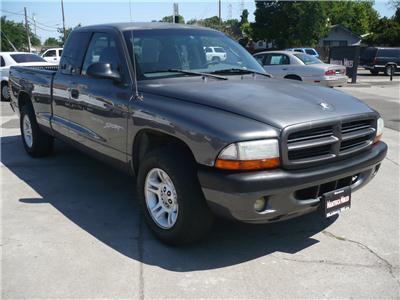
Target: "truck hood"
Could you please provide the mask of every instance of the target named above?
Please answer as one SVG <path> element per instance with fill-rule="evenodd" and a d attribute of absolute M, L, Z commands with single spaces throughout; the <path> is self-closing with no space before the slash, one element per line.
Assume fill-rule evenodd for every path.
<path fill-rule="evenodd" d="M 141 81 L 138 88 L 144 93 L 154 94 L 212 107 L 250 118 L 280 128 L 299 123 L 314 121 L 323 119 L 338 118 L 351 115 L 373 113 L 374 111 L 361 101 L 345 93 L 332 89 L 303 83 L 291 80 L 283 80 L 271 79 L 261 76 L 244 75 L 246 76 L 229 76 L 226 81 L 209 78 L 191 77 L 157 80 Z"/>

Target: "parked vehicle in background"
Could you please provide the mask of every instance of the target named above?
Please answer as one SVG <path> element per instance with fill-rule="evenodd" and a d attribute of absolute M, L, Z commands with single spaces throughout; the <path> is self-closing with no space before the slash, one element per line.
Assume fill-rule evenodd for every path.
<path fill-rule="evenodd" d="M 131 183 L 137 185 L 138 197 L 146 222 L 153 233 L 162 241 L 173 244 L 191 242 L 204 236 L 211 228 L 215 215 L 250 223 L 266 223 L 288 219 L 319 210 L 324 219 L 350 208 L 351 193 L 368 183 L 376 174 L 387 151 L 387 146 L 381 140 L 384 124 L 378 113 L 350 95 L 330 89 L 270 78 L 252 56 L 239 44 L 216 30 L 186 25 L 162 23 L 121 23 L 80 27 L 71 32 L 65 45 L 58 71 L 36 70 L 24 67 L 12 67 L 10 73 L 12 107 L 20 116 L 22 144 L 29 155 L 36 157 L 50 154 L 56 137 L 136 175 Z M 219 43 L 228 53 L 226 61 L 217 64 L 208 62 L 203 48 Z"/>
<path fill-rule="evenodd" d="M 224 48 L 220 47 L 216 47 L 211 46 L 207 47 L 204 47 L 207 61 L 210 62 L 218 63 L 222 61 L 225 61 L 227 57 L 227 54 Z"/>
<path fill-rule="evenodd" d="M 391 69 L 393 67 L 395 72 L 400 71 L 400 48 L 373 47 L 369 47 L 364 50 L 360 56 L 360 60 L 359 65 L 365 69 L 370 70 L 371 74 L 377 75 L 379 72 L 383 72 L 387 75 L 390 75 Z"/>
<path fill-rule="evenodd" d="M 346 67 L 338 65 L 326 64 L 314 57 L 303 53 L 291 51 L 268 51 L 266 52 L 261 52 L 254 55 L 256 59 L 263 67 L 265 71 L 277 78 L 289 79 L 302 81 L 309 83 L 327 86 L 329 87 L 342 86 L 347 84 Z"/>
<path fill-rule="evenodd" d="M 57 64 L 61 61 L 60 60 L 62 54 L 63 48 L 50 48 L 43 52 L 41 56 L 48 62 Z"/>
<path fill-rule="evenodd" d="M 304 53 L 315 57 L 318 58 L 319 58 L 319 53 L 313 48 L 289 48 L 284 51 L 291 51 Z"/>
<path fill-rule="evenodd" d="M 10 101 L 9 90 L 8 86 L 10 66 L 20 65 L 21 66 L 42 66 L 47 63 L 43 58 L 36 54 L 27 52 L 0 52 L 1 65 L 0 69 L 1 71 L 1 101 Z"/>

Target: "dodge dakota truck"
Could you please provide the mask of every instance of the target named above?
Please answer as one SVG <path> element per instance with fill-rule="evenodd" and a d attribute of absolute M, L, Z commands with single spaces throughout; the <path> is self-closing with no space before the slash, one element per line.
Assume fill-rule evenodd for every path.
<path fill-rule="evenodd" d="M 164 242 L 172 244 L 192 242 L 204 236 L 211 227 L 215 215 L 250 223 L 265 223 L 284 220 L 315 211 L 315 216 L 331 217 L 351 207 L 351 193 L 368 183 L 376 174 L 387 151 L 387 145 L 381 139 L 384 124 L 379 114 L 358 99 L 336 90 L 288 80 L 271 78 L 251 55 L 236 42 L 215 30 L 184 25 L 157 23 L 119 23 L 82 27 L 74 30 L 67 39 L 57 71 L 23 67 L 11 67 L 10 76 L 11 106 L 20 116 L 22 143 L 27 153 L 34 157 L 42 157 L 51 153 L 55 137 L 133 174 L 145 220 L 153 233 Z M 204 49 L 211 46 L 224 48 L 226 59 L 218 62 L 208 61 Z"/>

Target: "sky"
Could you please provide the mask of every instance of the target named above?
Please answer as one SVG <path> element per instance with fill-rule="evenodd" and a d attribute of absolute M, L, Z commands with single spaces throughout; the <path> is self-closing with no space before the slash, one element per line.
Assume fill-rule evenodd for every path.
<path fill-rule="evenodd" d="M 173 2 L 179 3 L 179 13 L 184 16 L 185 20 L 194 19 L 201 19 L 218 15 L 218 0 L 196 0 L 192 1 L 188 0 L 150 0 L 146 1 L 140 0 L 131 0 L 131 11 L 129 0 L 88 0 L 84 1 L 72 0 L 64 0 L 64 5 L 65 21 L 66 27 L 74 27 L 78 24 L 87 25 L 104 23 L 121 22 L 136 21 L 140 22 L 147 21 L 158 20 L 167 15 L 172 15 Z M 1 15 L 6 17 L 11 20 L 19 22 L 24 21 L 24 7 L 26 7 L 28 16 L 33 28 L 33 19 L 36 19 L 36 32 L 42 42 L 49 37 L 59 37 L 57 31 L 57 27 L 62 27 L 61 0 L 32 0 L 28 1 L 20 0 L 3 0 L 1 3 Z M 248 9 L 249 13 L 249 20 L 254 21 L 255 2 L 250 0 L 222 0 L 221 11 L 222 19 L 235 18 L 239 19 L 242 9 Z M 391 17 L 395 12 L 393 8 L 388 4 L 388 0 L 376 0 L 374 6 L 381 16 Z"/>

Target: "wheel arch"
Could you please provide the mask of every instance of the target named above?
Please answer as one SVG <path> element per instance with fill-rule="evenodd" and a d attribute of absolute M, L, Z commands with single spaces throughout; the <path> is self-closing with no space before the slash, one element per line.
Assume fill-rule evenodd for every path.
<path fill-rule="evenodd" d="M 26 105 L 31 104 L 33 106 L 32 103 L 31 97 L 28 93 L 24 91 L 20 91 L 18 95 L 18 108 L 21 112 L 22 107 Z M 31 108 L 35 109 L 33 107 Z"/>
<path fill-rule="evenodd" d="M 297 80 L 302 81 L 302 77 L 296 74 L 288 74 L 284 76 L 284 79 L 293 79 Z"/>
<path fill-rule="evenodd" d="M 132 156 L 131 163 L 131 169 L 136 175 L 141 161 L 146 154 L 155 149 L 168 146 L 175 147 L 179 151 L 183 153 L 188 155 L 195 161 L 195 157 L 189 146 L 183 141 L 176 137 L 163 132 L 151 129 L 141 129 L 135 136 L 132 147 L 131 152 Z"/>

